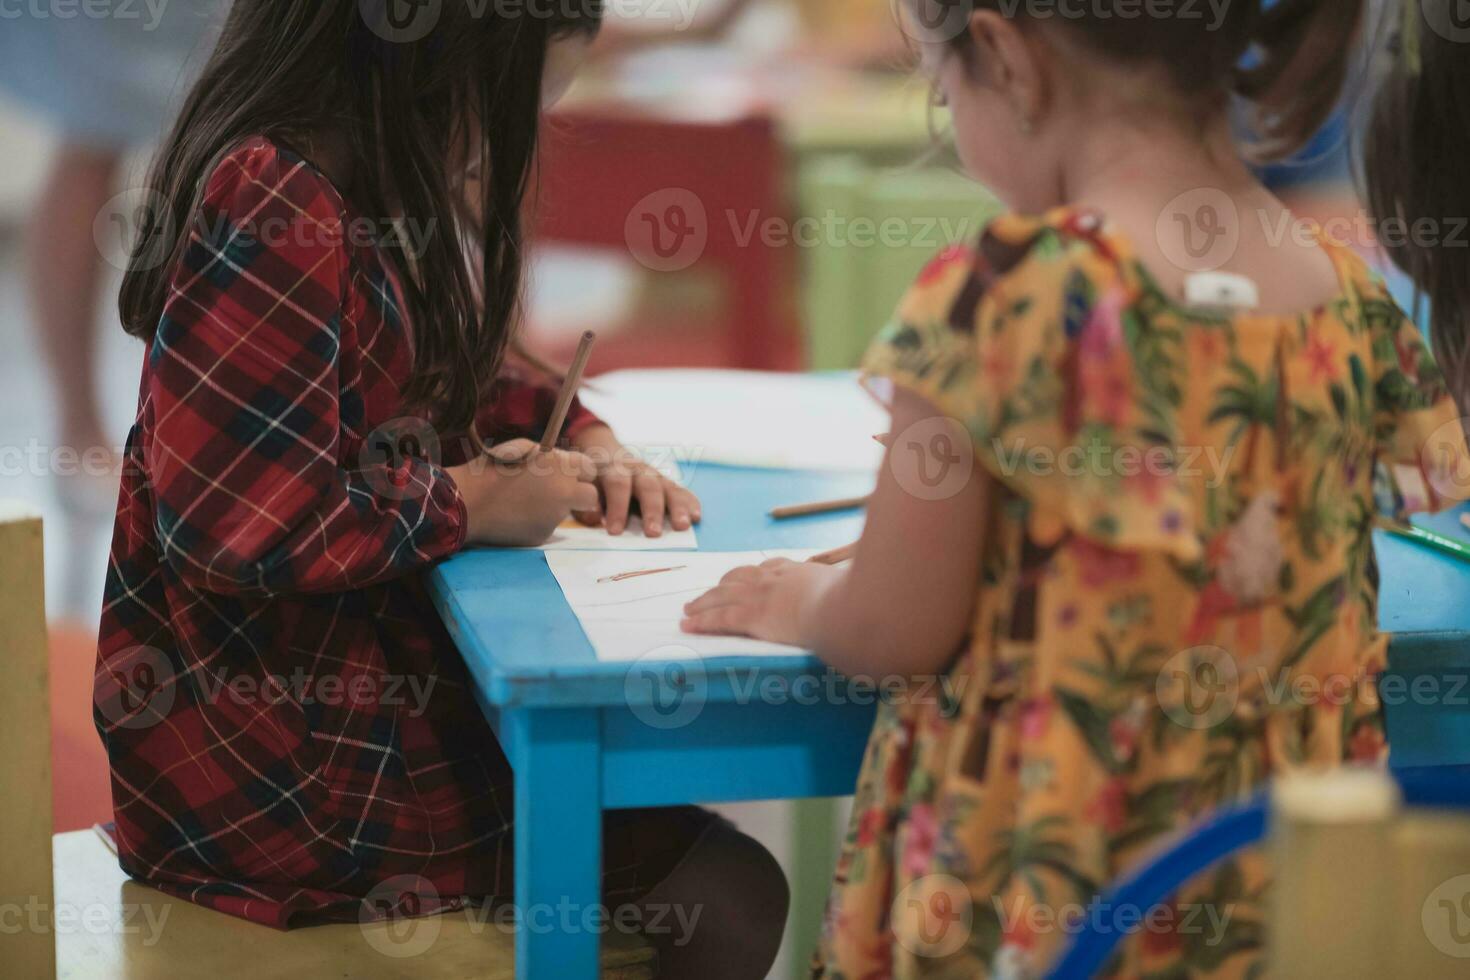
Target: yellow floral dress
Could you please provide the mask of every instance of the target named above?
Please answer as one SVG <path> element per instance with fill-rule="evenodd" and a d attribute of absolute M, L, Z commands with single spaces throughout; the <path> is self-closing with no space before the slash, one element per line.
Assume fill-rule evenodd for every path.
<path fill-rule="evenodd" d="M 985 477 L 992 481 L 982 577 L 970 638 L 941 683 L 886 698 L 871 736 L 814 972 L 836 980 L 888 977 L 1029 977 L 1045 974 L 1097 894 L 1172 835 L 1285 770 L 1383 759 L 1385 748 L 1374 682 L 1387 644 L 1376 628 L 1377 578 L 1370 530 L 1379 509 L 1422 510 L 1470 497 L 1466 442 L 1442 375 L 1416 329 L 1359 257 L 1328 245 L 1343 284 L 1339 298 L 1301 317 L 1213 316 L 1176 307 L 1098 215 L 1064 208 L 1041 219 L 1006 216 L 992 224 L 976 249 L 949 249 L 923 273 L 868 356 L 866 370 L 915 391 L 968 430 Z M 1264 863 L 1250 855 L 1227 864 L 1155 910 L 1102 910 L 1127 937 L 1109 975 L 1133 977 L 1257 976 L 1262 968 Z"/>

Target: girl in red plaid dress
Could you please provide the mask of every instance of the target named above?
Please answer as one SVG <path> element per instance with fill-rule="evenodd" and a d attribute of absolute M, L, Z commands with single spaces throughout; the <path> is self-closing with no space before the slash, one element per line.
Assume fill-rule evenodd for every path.
<path fill-rule="evenodd" d="M 535 545 L 571 514 L 622 534 L 634 499 L 650 535 L 699 520 L 698 500 L 622 452 L 610 430 L 578 406 L 565 429 L 570 448 L 526 466 L 556 394 L 504 367 L 522 287 L 520 209 L 534 157 L 540 111 L 563 91 L 599 24 L 600 2 L 504 5 L 448 1 L 396 9 L 385 0 L 241 0 L 152 169 L 145 226 L 121 292 L 124 325 L 148 345 L 111 555 L 101 630 L 95 717 L 110 756 L 118 849 L 126 872 L 166 891 L 276 928 L 359 916 L 364 899 L 387 880 L 417 882 L 407 904 L 426 910 L 510 896 L 511 781 L 507 762 L 473 699 L 467 673 L 425 593 L 421 572 L 468 545 Z M 787 897 L 780 871 L 762 847 L 702 810 L 687 808 L 608 817 L 606 902 L 700 906 L 697 929 L 660 949 L 665 976 L 763 977 L 779 944 Z"/>

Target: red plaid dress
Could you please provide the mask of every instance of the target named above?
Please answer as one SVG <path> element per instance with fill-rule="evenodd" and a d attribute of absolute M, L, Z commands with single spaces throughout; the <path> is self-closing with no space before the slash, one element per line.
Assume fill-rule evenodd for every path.
<path fill-rule="evenodd" d="M 419 573 L 463 545 L 465 508 L 454 483 L 435 461 L 377 451 L 385 425 L 402 413 L 400 391 L 411 364 L 410 329 L 384 256 L 358 233 L 366 227 L 322 174 L 284 148 L 253 138 L 224 159 L 211 177 L 144 367 L 112 546 L 102 618 L 94 713 L 110 758 L 118 850 L 127 873 L 185 898 L 268 925 L 356 916 L 363 897 L 397 875 L 420 884 L 420 906 L 509 893 L 509 766 L 471 696 L 466 670 L 428 599 Z M 480 432 L 498 439 L 538 434 L 555 392 L 507 379 L 480 418 Z M 462 460 L 465 446 L 446 442 L 439 449 L 444 466 Z M 596 420 L 577 408 L 569 435 Z"/>

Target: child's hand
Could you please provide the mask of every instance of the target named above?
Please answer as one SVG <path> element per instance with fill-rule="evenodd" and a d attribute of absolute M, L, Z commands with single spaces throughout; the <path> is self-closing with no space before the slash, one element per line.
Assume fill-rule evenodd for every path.
<path fill-rule="evenodd" d="M 469 544 L 521 547 L 543 544 L 572 513 L 598 510 L 597 470 L 590 459 L 580 453 L 557 450 L 542 453 L 537 443 L 522 438 L 492 448 L 487 457 L 448 469 L 465 502 L 469 525 L 466 540 Z"/>
<path fill-rule="evenodd" d="M 813 599 L 846 573 L 842 568 L 812 563 L 798 563 L 785 559 L 772 559 L 757 567 L 744 567 L 729 572 L 717 587 L 686 605 L 681 627 L 684 632 L 698 634 L 741 635 L 774 642 L 803 645 L 803 611 Z"/>
<path fill-rule="evenodd" d="M 590 526 L 604 526 L 611 535 L 620 535 L 626 528 L 632 503 L 636 500 L 640 510 L 645 534 L 649 537 L 662 536 L 665 520 L 676 531 L 687 530 L 701 519 L 700 503 L 693 493 L 670 480 L 622 446 L 606 426 L 597 426 L 579 435 L 575 445 L 590 456 L 597 468 L 596 484 L 601 492 L 602 508 L 577 514 L 579 520 Z"/>

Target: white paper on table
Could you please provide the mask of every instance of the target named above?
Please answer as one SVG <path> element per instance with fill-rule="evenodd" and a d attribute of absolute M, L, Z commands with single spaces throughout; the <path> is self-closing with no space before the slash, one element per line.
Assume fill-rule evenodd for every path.
<path fill-rule="evenodd" d="M 555 530 L 550 540 L 535 550 L 556 551 L 648 552 L 663 551 L 695 551 L 699 546 L 694 528 L 682 531 L 673 530 L 666 525 L 663 535 L 656 538 L 647 537 L 644 533 L 641 516 L 635 514 L 630 516 L 624 532 L 619 536 L 610 535 L 604 527 L 588 527 L 570 518 Z"/>
<path fill-rule="evenodd" d="M 642 449 L 651 460 L 670 454 L 694 466 L 702 462 L 775 469 L 801 469 L 831 472 L 873 472 L 881 464 L 883 449 L 872 438 L 890 429 L 890 415 L 860 387 L 855 374 L 827 375 L 718 370 L 638 370 L 615 372 L 592 379 L 595 388 L 582 391 L 583 403 L 611 425 L 625 444 Z"/>
<path fill-rule="evenodd" d="M 547 554 L 547 562 L 592 645 L 599 661 L 620 662 L 742 656 L 778 656 L 802 653 L 798 648 L 744 638 L 697 636 L 679 630 L 685 604 L 715 586 L 728 571 L 780 556 L 802 562 L 821 552 L 817 550 L 773 550 L 756 552 L 672 554 L 665 559 L 650 555 L 640 559 L 621 553 L 560 551 Z M 674 568 L 659 574 L 616 581 L 600 581 L 617 575 L 656 568 Z"/>

